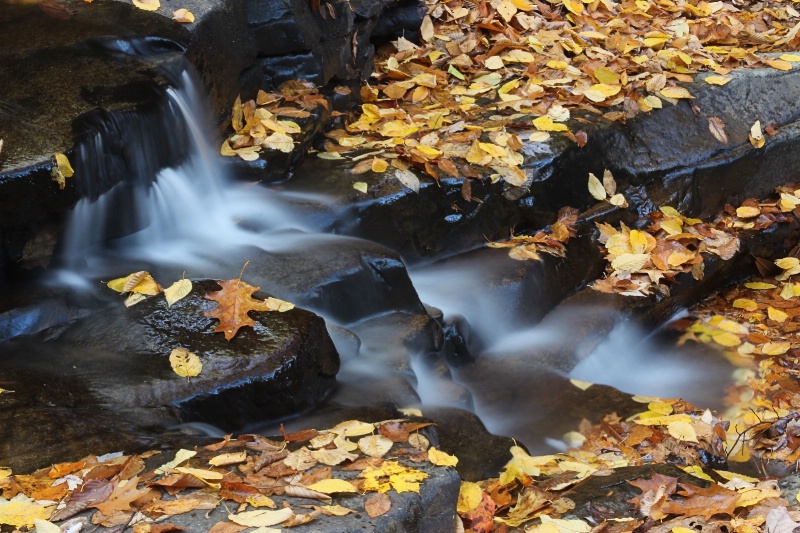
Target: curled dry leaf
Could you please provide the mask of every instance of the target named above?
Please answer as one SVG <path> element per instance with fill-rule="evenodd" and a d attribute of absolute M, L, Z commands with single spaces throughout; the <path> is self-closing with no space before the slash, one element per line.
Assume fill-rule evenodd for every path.
<path fill-rule="evenodd" d="M 187 9 L 183 8 L 173 11 L 173 20 L 174 20 L 180 23 L 193 23 L 195 20 L 193 13 Z"/>
<path fill-rule="evenodd" d="M 140 9 L 147 11 L 157 11 L 160 7 L 160 0 L 132 0 L 133 5 Z"/>

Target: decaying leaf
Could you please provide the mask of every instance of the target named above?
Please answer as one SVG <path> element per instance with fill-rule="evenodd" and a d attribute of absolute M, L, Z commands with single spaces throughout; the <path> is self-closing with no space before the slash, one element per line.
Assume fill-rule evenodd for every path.
<path fill-rule="evenodd" d="M 719 141 L 724 144 L 728 144 L 728 139 L 725 130 L 725 124 L 721 118 L 713 116 L 708 118 L 709 130 L 714 137 Z"/>
<path fill-rule="evenodd" d="M 364 505 L 366 511 L 370 518 L 375 518 L 384 514 L 390 510 L 391 506 L 391 501 L 388 495 L 384 493 L 378 493 L 367 498 Z"/>

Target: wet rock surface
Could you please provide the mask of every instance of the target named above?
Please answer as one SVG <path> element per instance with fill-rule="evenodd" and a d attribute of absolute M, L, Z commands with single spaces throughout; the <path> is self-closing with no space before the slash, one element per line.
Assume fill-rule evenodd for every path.
<path fill-rule="evenodd" d="M 197 282 L 191 295 L 168 308 L 163 297 L 154 297 L 131 308 L 115 307 L 70 324 L 44 331 L 38 335 L 14 339 L 3 344 L 4 369 L 15 374 L 18 392 L 0 397 L 6 413 L 15 413 L 4 419 L 13 435 L 26 420 L 15 414 L 16 408 L 55 410 L 77 409 L 81 414 L 98 413 L 77 427 L 96 426 L 90 434 L 114 433 L 113 425 L 107 425 L 114 418 L 133 427 L 163 427 L 189 421 L 206 422 L 229 429 L 257 420 L 284 417 L 313 407 L 329 395 L 334 385 L 340 361 L 320 317 L 297 308 L 284 313 L 253 313 L 257 326 L 242 329 L 230 343 L 221 334 L 213 333 L 217 321 L 202 315 L 216 304 L 202 297 L 207 292 L 218 289 L 214 281 Z M 184 348 L 196 353 L 203 363 L 202 374 L 188 381 L 172 372 L 168 358 L 172 348 Z M 43 447 L 36 452 L 39 462 L 52 462 L 54 450 Z M 20 464 L 14 455 L 26 448 L 14 446 L 7 457 L 10 462 Z M 47 425 L 34 431 L 47 432 Z M 29 438 L 32 427 L 22 434 Z M 114 445 L 112 440 L 103 449 Z"/>

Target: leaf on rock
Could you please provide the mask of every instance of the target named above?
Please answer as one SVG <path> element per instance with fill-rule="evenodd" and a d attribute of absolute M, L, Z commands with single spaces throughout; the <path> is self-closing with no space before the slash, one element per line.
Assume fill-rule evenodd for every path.
<path fill-rule="evenodd" d="M 177 281 L 163 291 L 168 305 L 169 306 L 180 300 L 189 294 L 192 288 L 192 284 L 190 280 L 186 279 L 182 279 Z"/>
<path fill-rule="evenodd" d="M 246 326 L 254 327 L 256 322 L 247 314 L 251 311 L 263 311 L 286 310 L 283 301 L 275 299 L 271 302 L 259 300 L 252 297 L 252 294 L 261 289 L 238 279 L 218 281 L 223 290 L 208 293 L 204 298 L 218 302 L 216 307 L 204 314 L 208 317 L 217 318 L 220 322 L 214 332 L 222 332 L 225 336 L 226 340 L 230 341 L 237 333 L 240 328 Z M 275 302 L 280 302 L 277 306 Z"/>
<path fill-rule="evenodd" d="M 97 508 L 104 516 L 111 517 L 115 511 L 127 512 L 131 511 L 131 503 L 147 494 L 151 489 L 147 487 L 137 488 L 139 481 L 139 477 L 134 477 L 128 480 L 119 480 L 112 482 L 112 492 L 108 498 L 104 501 L 90 504 L 89 507 Z"/>
<path fill-rule="evenodd" d="M 214 457 L 207 462 L 213 466 L 224 466 L 241 463 L 247 460 L 247 451 L 236 452 L 224 453 Z"/>
<path fill-rule="evenodd" d="M 687 517 L 700 516 L 709 519 L 716 514 L 725 514 L 733 516 L 736 505 L 740 497 L 739 493 L 725 488 L 717 484 L 712 484 L 707 488 L 681 483 L 682 492 L 677 493 L 684 498 L 667 500 L 662 508 L 665 513 L 682 515 Z"/>
<path fill-rule="evenodd" d="M 725 131 L 725 124 L 723 120 L 715 116 L 708 117 L 709 132 L 720 142 L 724 144 L 728 144 L 728 140 L 727 135 Z"/>
<path fill-rule="evenodd" d="M 607 195 L 606 191 L 602 183 L 593 173 L 589 173 L 588 184 L 588 188 L 590 193 L 596 200 L 601 201 L 606 199 Z"/>
<path fill-rule="evenodd" d="M 420 188 L 420 182 L 418 177 L 412 172 L 409 170 L 396 169 L 395 172 L 395 177 L 404 185 L 413 191 L 418 193 Z"/>
<path fill-rule="evenodd" d="M 179 376 L 189 378 L 199 375 L 203 367 L 202 363 L 197 355 L 183 348 L 174 348 L 170 354 L 169 358 L 170 364 L 174 372 Z"/>
<path fill-rule="evenodd" d="M 406 492 L 414 492 L 419 493 L 420 488 L 419 483 L 428 477 L 427 473 L 414 469 L 406 467 L 396 461 L 386 460 L 378 467 L 368 466 L 358 476 L 365 479 L 363 490 L 368 491 L 386 492 L 392 489 L 399 493 Z"/>
<path fill-rule="evenodd" d="M 390 510 L 391 506 L 391 501 L 388 495 L 384 493 L 379 493 L 372 496 L 365 501 L 365 509 L 370 518 L 375 518 L 384 514 Z"/>
<path fill-rule="evenodd" d="M 132 0 L 133 5 L 138 8 L 147 11 L 157 11 L 160 7 L 160 0 Z"/>
<path fill-rule="evenodd" d="M 446 453 L 439 450 L 432 446 L 428 451 L 428 455 L 429 461 L 433 464 L 438 466 L 442 466 L 455 467 L 458 462 L 458 458 L 455 456 Z"/>
<path fill-rule="evenodd" d="M 108 287 L 118 292 L 123 293 L 131 292 L 144 295 L 156 295 L 163 291 L 148 271 L 140 271 L 121 278 L 115 279 L 107 283 Z"/>
<path fill-rule="evenodd" d="M 193 23 L 195 20 L 193 13 L 187 9 L 183 8 L 173 11 L 173 20 L 174 20 L 180 23 Z"/>
<path fill-rule="evenodd" d="M 357 492 L 353 484 L 343 479 L 333 478 L 328 478 L 314 483 L 307 487 L 311 490 L 321 492 L 325 494 Z"/>
<path fill-rule="evenodd" d="M 391 448 L 393 444 L 392 440 L 382 435 L 371 435 L 359 439 L 358 444 L 359 449 L 365 454 L 371 457 L 381 457 L 387 453 Z"/>
<path fill-rule="evenodd" d="M 238 514 L 229 514 L 228 519 L 234 523 L 249 527 L 266 527 L 279 524 L 291 518 L 295 514 L 289 507 L 278 510 L 259 510 L 243 512 Z"/>

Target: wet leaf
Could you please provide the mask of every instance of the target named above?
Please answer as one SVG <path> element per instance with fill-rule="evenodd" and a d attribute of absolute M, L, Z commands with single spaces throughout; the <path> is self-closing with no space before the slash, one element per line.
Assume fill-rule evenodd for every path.
<path fill-rule="evenodd" d="M 163 291 L 169 307 L 189 294 L 192 288 L 192 284 L 190 280 L 186 279 L 182 279 L 177 281 Z"/>
<path fill-rule="evenodd" d="M 183 348 L 174 348 L 170 354 L 169 358 L 170 364 L 174 372 L 180 376 L 188 378 L 199 375 L 202 370 L 202 363 L 197 355 Z"/>
<path fill-rule="evenodd" d="M 461 483 L 457 506 L 457 512 L 460 514 L 466 513 L 477 507 L 480 503 L 482 499 L 483 491 L 476 482 L 462 481 Z"/>
<path fill-rule="evenodd" d="M 597 200 L 600 201 L 605 200 L 607 196 L 606 191 L 603 185 L 599 179 L 593 174 L 589 172 L 588 186 L 590 194 Z"/>
<path fill-rule="evenodd" d="M 418 194 L 420 186 L 419 178 L 412 172 L 408 170 L 396 169 L 395 172 L 395 177 L 404 185 Z"/>
<path fill-rule="evenodd" d="M 118 278 L 107 283 L 107 286 L 113 290 L 122 293 L 132 292 L 145 295 L 156 295 L 163 291 L 162 289 L 149 273 L 145 271 L 141 271 L 122 278 Z"/>
<path fill-rule="evenodd" d="M 713 116 L 708 118 L 709 130 L 714 137 L 719 141 L 724 144 L 728 144 L 728 140 L 727 135 L 725 131 L 725 123 L 719 117 Z"/>
<path fill-rule="evenodd" d="M 280 151 L 286 153 L 291 153 L 294 148 L 294 141 L 290 136 L 284 133 L 275 132 L 265 138 L 262 145 L 267 148 Z"/>
<path fill-rule="evenodd" d="M 214 332 L 222 332 L 229 342 L 237 333 L 241 327 L 248 326 L 252 327 L 256 324 L 249 315 L 249 311 L 281 311 L 283 301 L 275 299 L 275 302 L 264 301 L 253 298 L 252 294 L 261 289 L 238 279 L 216 281 L 221 286 L 222 290 L 209 293 L 204 298 L 218 302 L 217 306 L 209 311 L 205 312 L 204 316 L 216 318 L 220 321 Z"/>
<path fill-rule="evenodd" d="M 365 195 L 368 191 L 368 184 L 365 182 L 354 182 L 353 184 L 353 188 L 360 192 L 364 193 Z"/>

